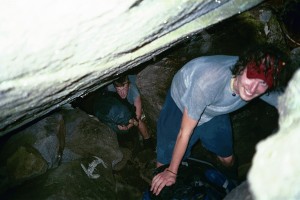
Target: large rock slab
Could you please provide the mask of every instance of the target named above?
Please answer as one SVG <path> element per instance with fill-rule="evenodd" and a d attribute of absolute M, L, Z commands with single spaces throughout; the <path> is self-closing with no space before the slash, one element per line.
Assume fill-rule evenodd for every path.
<path fill-rule="evenodd" d="M 115 186 L 115 181 L 112 175 L 111 169 L 107 169 L 100 165 L 97 168 L 95 173 L 99 173 L 100 177 L 97 179 L 92 179 L 86 176 L 86 175 L 81 168 L 80 164 L 85 161 L 84 159 L 82 160 L 77 160 L 61 165 L 57 168 L 53 170 L 49 170 L 44 174 L 26 184 L 21 187 L 14 188 L 11 192 L 6 194 L 3 198 L 12 200 L 25 199 L 39 200 L 44 199 L 54 200 L 59 199 L 63 200 L 76 199 L 100 199 L 107 200 L 116 199 Z"/>
<path fill-rule="evenodd" d="M 183 0 L 164 1 L 142 0 L 113 0 L 108 2 L 92 0 L 84 1 L 54 1 L 48 0 L 42 1 L 30 0 L 26 2 L 5 0 L 1 2 L 0 22 L 2 22 L 0 28 L 0 71 L 0 105 L 1 109 L 0 120 L 0 135 L 3 135 L 71 101 L 75 98 L 86 94 L 104 85 L 115 76 L 148 60 L 191 35 L 199 32 L 205 28 L 236 14 L 244 11 L 263 1 L 261 0 L 245 1 L 241 0 L 205 1 Z"/>
<path fill-rule="evenodd" d="M 111 199 L 115 199 L 114 191 L 116 187 L 116 183 L 113 174 L 113 170 L 116 165 L 123 160 L 123 154 L 119 146 L 116 134 L 108 127 L 104 124 L 80 110 L 69 107 L 65 107 L 40 120 L 23 130 L 11 136 L 0 149 L 0 174 L 1 178 L 0 185 L 0 192 L 1 198 L 16 199 L 55 199 L 73 199 L 77 197 L 84 199 L 90 198 Z M 125 160 L 122 166 L 118 166 L 119 168 L 125 165 L 128 160 Z M 16 190 L 14 193 L 9 190 Z"/>

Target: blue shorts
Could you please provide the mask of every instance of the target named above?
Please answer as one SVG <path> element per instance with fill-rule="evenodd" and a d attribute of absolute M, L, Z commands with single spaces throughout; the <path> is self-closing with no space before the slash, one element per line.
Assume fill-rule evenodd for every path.
<path fill-rule="evenodd" d="M 203 146 L 208 150 L 212 152 L 221 157 L 227 157 L 233 155 L 232 135 L 232 131 L 230 118 L 228 114 L 215 117 L 209 121 L 195 128 L 191 137 L 186 151 L 183 160 L 190 156 L 193 145 L 200 139 Z M 168 92 L 165 103 L 160 113 L 157 125 L 157 161 L 163 164 L 168 164 L 171 162 L 173 151 L 180 128 L 183 114 L 177 106 L 170 95 L 170 92 Z"/>

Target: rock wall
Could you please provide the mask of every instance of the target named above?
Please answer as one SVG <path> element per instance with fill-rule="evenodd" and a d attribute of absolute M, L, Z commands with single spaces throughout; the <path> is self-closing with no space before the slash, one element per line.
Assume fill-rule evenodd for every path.
<path fill-rule="evenodd" d="M 147 5 L 154 14 L 158 5 L 154 4 L 150 7 L 150 1 L 119 1 L 121 10 L 114 10 L 118 15 L 121 22 L 116 23 L 123 29 L 117 32 L 119 37 L 104 32 L 110 30 L 114 32 L 115 28 L 110 24 L 108 29 L 100 30 L 97 25 L 104 27 L 105 23 L 101 24 L 101 17 L 95 8 L 72 1 L 68 5 L 83 7 L 78 11 L 65 14 L 79 18 L 62 17 L 64 7 L 59 2 L 57 8 L 49 3 L 49 15 L 58 14 L 53 17 L 53 23 L 58 23 L 60 27 L 59 31 L 68 31 L 63 34 L 52 29 L 54 25 L 40 19 L 39 23 L 33 24 L 28 23 L 31 16 L 38 16 L 38 10 L 23 19 L 19 16 L 15 16 L 11 22 L 2 26 L 7 28 L 5 33 L 0 37 L 2 45 L 0 62 L 0 104 L 2 111 L 0 115 L 0 136 L 70 101 L 74 98 L 85 94 L 103 85 L 117 75 L 149 59 L 180 41 L 190 34 L 200 31 L 210 23 L 214 23 L 233 13 L 209 13 L 209 17 L 204 14 L 194 21 L 192 19 L 198 11 L 186 9 L 181 10 L 181 24 L 175 25 L 178 15 L 170 13 L 172 21 L 160 21 L 165 19 L 155 19 L 163 23 L 158 31 L 132 42 L 129 38 L 133 39 L 143 33 L 133 25 L 129 28 L 122 28 L 125 23 L 121 16 L 133 17 L 135 12 L 140 8 Z M 94 198 L 99 198 L 96 194 L 100 195 L 104 199 L 115 198 L 115 181 L 111 176 L 111 168 L 122 159 L 122 154 L 119 149 L 115 139 L 104 134 L 111 132 L 94 121 L 87 125 L 80 125 L 79 129 L 73 129 L 71 123 L 80 124 L 77 120 L 79 116 L 71 112 L 70 119 L 64 119 L 66 128 L 61 125 L 61 116 L 54 117 L 49 123 L 57 121 L 52 130 L 58 137 L 45 137 L 45 141 L 40 143 L 36 148 L 40 147 L 41 155 L 34 149 L 27 146 L 20 146 L 6 163 L 9 173 L 18 180 L 22 181 L 43 174 L 31 185 L 31 188 L 44 187 L 49 188 L 62 193 L 52 194 L 39 194 L 56 199 L 62 194 L 73 195 L 65 198 L 86 197 L 90 191 L 94 192 Z M 280 119 L 280 129 L 277 134 L 259 144 L 249 178 L 251 191 L 257 199 L 299 199 L 299 170 L 297 141 L 299 141 L 299 71 L 291 82 L 287 93 L 281 98 Z M 138 75 L 138 84 L 145 90 L 141 93 L 147 97 L 149 114 L 149 118 L 156 119 L 162 104 L 164 93 L 152 89 L 158 88 L 165 92 L 176 69 L 170 67 L 163 62 L 164 70 L 155 65 L 150 66 L 157 79 L 149 82 L 143 81 L 143 77 L 149 77 L 149 68 Z M 113 166 L 107 169 L 99 168 L 100 174 L 106 174 L 105 179 L 96 181 L 88 179 L 80 167 L 81 162 L 87 166 L 94 159 L 89 155 L 98 155 Z M 216 34 L 211 36 L 209 32 L 202 32 L 200 45 L 194 48 L 204 55 L 211 46 L 215 44 L 216 49 L 220 49 L 217 44 L 224 45 L 224 41 L 218 42 Z M 67 164 L 47 172 L 48 180 L 44 174 L 47 168 L 57 167 L 57 157 L 59 157 L 59 149 L 63 145 L 65 149 L 62 162 Z M 275 30 L 269 30 L 268 14 L 262 13 L 262 20 L 266 20 L 264 29 L 269 36 Z M 23 22 L 23 32 L 13 31 L 14 21 Z M 43 123 L 40 128 L 33 131 L 34 137 L 45 136 Z M 47 152 L 42 150 L 50 139 L 55 146 L 48 147 L 51 151 Z M 98 4 L 100 10 L 107 6 L 108 12 L 116 2 L 105 5 Z M 179 63 L 168 63 L 173 67 L 178 67 L 187 60 L 183 58 Z M 271 35 L 270 42 L 276 42 L 284 40 Z M 104 194 L 102 189 L 95 186 L 95 183 L 103 185 L 108 192 Z M 19 9 L 22 15 L 30 4 L 19 5 L 25 9 Z M 58 139 L 61 134 L 66 134 L 66 140 L 62 142 Z M 42 28 L 41 32 L 31 35 L 36 30 L 31 27 Z M 0 14 L 1 18 L 12 14 L 7 11 Z M 125 43 L 115 47 L 113 42 L 120 43 L 122 37 Z M 139 27 L 150 26 L 151 13 L 146 24 Z M 198 4 L 200 10 L 210 4 Z M 130 36 L 129 29 L 139 34 Z M 183 16 L 185 12 L 191 14 L 192 18 Z M 78 176 L 83 184 L 72 185 L 78 182 Z M 126 53 L 126 47 L 135 47 Z M 39 9 L 44 3 L 36 2 Z M 247 193 L 249 197 L 248 185 L 244 184 Z M 222 1 L 221 5 L 225 6 L 229 2 Z M 246 3 L 239 5 L 243 8 L 247 7 Z M 76 21 L 85 16 L 87 20 Z M 52 181 L 60 178 L 59 184 Z M 24 166 L 29 159 L 33 162 Z M 164 84 L 158 84 L 161 80 L 165 80 Z M 7 3 L 7 7 L 16 5 Z M 112 54 L 107 50 L 116 50 Z M 32 166 L 25 171 L 22 168 Z M 169 6 L 165 1 L 162 6 Z M 94 11 L 87 14 L 85 10 Z M 10 36 L 9 30 L 15 33 Z M 14 164 L 17 159 L 20 165 Z M 188 6 L 187 1 L 182 5 Z M 220 14 L 219 18 L 212 17 Z M 89 144 L 83 148 L 82 144 Z M 194 47 L 189 46 L 187 51 Z M 65 172 L 74 172 L 72 175 Z M 8 182 L 2 184 L 9 186 Z M 216 1 L 211 1 L 212 6 Z M 112 18 L 115 13 L 110 13 Z M 140 22 L 135 21 L 138 26 Z M 170 6 L 175 7 L 171 2 Z M 140 41 L 141 46 L 137 45 Z"/>
<path fill-rule="evenodd" d="M 224 0 L 220 1 L 212 0 L 208 1 L 180 0 L 157 1 L 151 0 L 119 0 L 105 1 L 89 0 L 84 2 L 79 0 L 55 1 L 47 0 L 43 1 L 31 0 L 25 2 L 5 0 L 1 2 L 0 19 L 1 23 L 0 30 L 0 106 L 1 110 L 0 119 L 0 136 L 46 114 L 59 107 L 102 86 L 117 75 L 146 61 L 195 33 L 199 32 L 205 28 L 236 14 L 244 11 L 263 1 L 261 0 L 244 1 L 240 0 Z"/>
<path fill-rule="evenodd" d="M 300 136 L 300 71 L 298 71 L 290 82 L 288 88 L 285 93 L 280 99 L 280 106 L 279 108 L 280 118 L 279 122 L 280 128 L 278 132 L 272 136 L 261 142 L 257 146 L 257 152 L 254 158 L 252 166 L 248 177 L 250 182 L 250 187 L 256 199 L 270 199 L 268 200 L 277 199 L 300 199 L 300 191 L 299 187 L 300 183 L 300 163 L 299 158 L 300 146 L 299 147 Z"/>
<path fill-rule="evenodd" d="M 0 148 L 0 174 L 1 178 L 0 185 L 0 193 L 1 199 L 76 199 L 80 198 L 85 199 L 89 198 L 94 199 L 116 199 L 117 192 L 115 192 L 116 184 L 112 170 L 120 164 L 124 166 L 120 161 L 127 162 L 126 157 L 119 147 L 116 134 L 104 124 L 80 110 L 71 108 L 63 108 L 60 111 L 46 117 L 14 135 Z M 14 193 L 8 190 L 14 190 Z"/>

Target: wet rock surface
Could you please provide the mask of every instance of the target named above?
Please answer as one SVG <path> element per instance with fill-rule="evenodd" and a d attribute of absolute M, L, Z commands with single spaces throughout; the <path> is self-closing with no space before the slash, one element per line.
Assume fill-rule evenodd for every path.
<path fill-rule="evenodd" d="M 42 1 L 28 0 L 24 6 L 20 1 L 13 4 L 3 3 L 1 15 L 2 26 L 0 26 L 1 55 L 0 64 L 1 69 L 0 84 L 1 97 L 0 102 L 1 109 L 0 118 L 0 135 L 3 135 L 36 119 L 79 97 L 98 89 L 114 79 L 121 73 L 131 69 L 151 59 L 155 56 L 184 40 L 188 35 L 198 33 L 205 28 L 259 4 L 264 0 L 243 1 L 239 0 L 207 1 L 203 0 L 198 1 L 190 0 L 183 1 L 179 0 L 164 2 L 148 0 L 111 0 L 109 4 L 103 1 L 93 1 L 87 4 L 83 2 L 63 1 L 59 2 L 48 0 Z M 15 12 L 21 8 L 20 12 Z M 51 14 L 55 10 L 55 15 Z M 68 8 L 73 7 L 72 11 Z"/>
<path fill-rule="evenodd" d="M 141 199 L 144 191 L 148 189 L 155 166 L 155 152 L 149 149 L 144 149 L 136 130 L 132 130 L 128 135 L 118 135 L 94 117 L 89 115 L 81 109 L 69 107 L 64 107 L 37 121 L 25 129 L 15 133 L 1 141 L 0 184 L 0 199 Z M 231 54 L 238 55 L 247 45 L 269 39 L 263 33 L 265 24 L 260 21 L 257 15 L 259 8 L 224 22 L 190 38 L 190 39 L 150 61 L 131 71 L 137 74 L 137 81 L 141 94 L 147 124 L 152 135 L 156 139 L 156 122 L 166 94 L 174 74 L 185 63 L 191 59 L 202 55 L 213 54 Z M 255 144 L 273 133 L 278 129 L 278 115 L 277 110 L 258 99 L 237 112 L 231 114 L 234 137 L 234 150 L 239 162 L 239 178 L 241 182 L 245 181 L 255 150 Z M 198 158 L 203 159 L 208 157 L 207 153 L 199 143 L 193 150 L 193 155 Z M 99 157 L 105 164 L 97 164 L 92 171 L 90 177 L 84 172 L 82 165 L 88 168 Z M 241 189 L 250 199 L 247 183 L 242 183 Z M 272 41 L 282 43 L 281 37 L 272 37 Z M 31 165 L 24 163 L 24 158 L 30 161 Z M 18 168 L 19 164 L 27 164 L 22 168 Z M 37 136 L 42 142 L 37 143 Z M 28 170 L 23 170 L 26 165 Z M 242 194 L 238 190 L 236 194 Z"/>
<path fill-rule="evenodd" d="M 128 135 L 117 135 L 108 128 L 108 127 L 79 109 L 62 109 L 55 115 L 62 116 L 65 129 L 65 143 L 60 166 L 49 164 L 47 172 L 43 171 L 40 176 L 35 178 L 32 176 L 27 179 L 29 181 L 19 180 L 17 187 L 11 183 L 10 188 L 1 196 L 5 199 L 17 199 L 21 198 L 32 199 L 141 199 L 144 191 L 146 191 L 150 185 L 155 167 L 155 160 L 156 156 L 155 152 L 149 149 L 144 149 L 138 135 L 137 130 L 132 130 Z M 255 151 L 255 146 L 258 141 L 266 137 L 277 127 L 277 111 L 263 102 L 259 101 L 255 101 L 240 111 L 232 114 L 232 120 L 234 132 L 235 152 L 239 159 L 240 169 L 240 180 L 245 180 L 246 175 L 251 164 L 251 160 Z M 173 66 L 182 64 L 175 60 L 165 58 L 138 74 L 138 83 L 141 84 L 141 93 L 145 102 L 146 119 L 154 138 L 156 133 L 155 128 L 155 123 L 164 100 L 166 89 L 170 83 L 170 77 L 171 73 L 175 73 L 176 69 L 167 67 L 171 62 Z M 92 156 L 100 157 L 108 167 L 106 169 L 102 164 L 98 164 L 93 172 L 94 175 L 100 174 L 100 177 L 96 179 L 90 178 L 83 171 L 81 164 L 88 168 L 89 164 L 96 159 Z M 193 153 L 196 158 L 203 159 L 207 159 L 207 153 L 199 143 L 194 149 Z M 58 156 L 59 142 L 56 142 L 55 150 L 52 154 L 55 159 Z M 57 127 L 60 122 L 55 123 L 51 123 L 53 127 Z M 33 134 L 40 131 L 33 128 Z M 41 120 L 42 125 L 36 125 L 40 127 L 46 126 Z M 19 133 L 15 136 L 19 137 L 23 134 Z M 15 146 L 11 142 L 9 146 Z M 58 133 L 58 129 L 53 133 Z M 10 180 L 6 183 L 14 182 Z M 20 142 L 25 140 L 17 140 Z"/>

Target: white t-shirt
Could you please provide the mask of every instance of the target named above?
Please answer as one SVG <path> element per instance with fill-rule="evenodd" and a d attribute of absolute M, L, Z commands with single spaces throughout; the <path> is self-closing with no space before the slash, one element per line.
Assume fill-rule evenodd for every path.
<path fill-rule="evenodd" d="M 243 100 L 237 95 L 233 96 L 230 86 L 230 82 L 232 77 L 231 68 L 235 65 L 239 58 L 236 56 L 217 55 L 213 56 L 204 56 L 192 60 L 182 67 L 174 76 L 171 87 L 171 95 L 178 108 L 183 112 L 184 108 L 187 108 L 188 114 L 192 119 L 199 121 L 198 126 L 208 121 L 214 117 L 222 114 L 226 114 L 236 110 L 247 104 L 247 102 Z M 277 107 L 278 93 L 271 94 L 266 94 L 260 97 L 270 104 Z"/>

